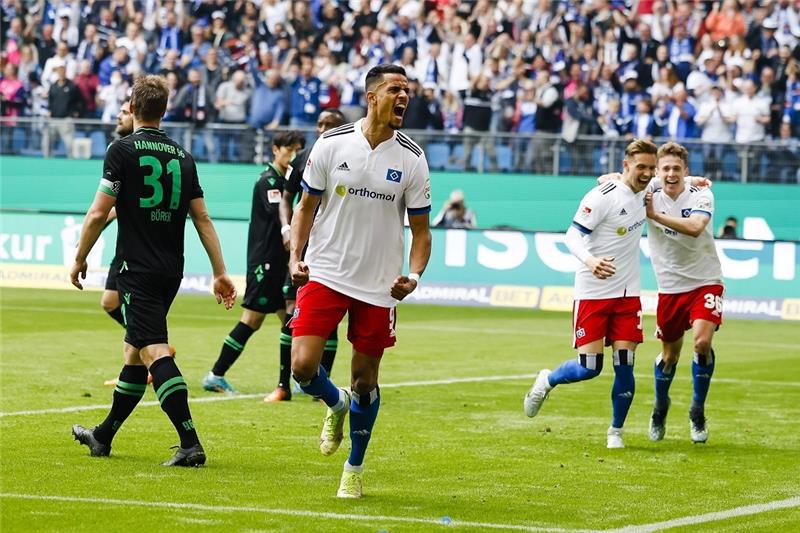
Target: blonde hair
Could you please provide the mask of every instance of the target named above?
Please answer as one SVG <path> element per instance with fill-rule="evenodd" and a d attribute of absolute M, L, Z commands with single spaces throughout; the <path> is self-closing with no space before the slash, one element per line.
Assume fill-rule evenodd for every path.
<path fill-rule="evenodd" d="M 164 77 L 155 75 L 148 75 L 137 78 L 132 89 L 131 100 L 134 110 L 134 116 L 139 119 L 147 121 L 160 120 L 164 115 L 166 111 L 169 92 L 168 86 Z"/>
<path fill-rule="evenodd" d="M 688 167 L 689 159 L 688 150 L 683 146 L 675 142 L 667 142 L 658 149 L 657 154 L 657 159 L 667 156 L 675 156 L 680 158 L 687 169 Z"/>
<path fill-rule="evenodd" d="M 639 154 L 647 154 L 656 155 L 658 152 L 656 145 L 650 141 L 645 139 L 636 139 L 628 144 L 625 150 L 625 159 L 631 160 L 635 156 Z"/>

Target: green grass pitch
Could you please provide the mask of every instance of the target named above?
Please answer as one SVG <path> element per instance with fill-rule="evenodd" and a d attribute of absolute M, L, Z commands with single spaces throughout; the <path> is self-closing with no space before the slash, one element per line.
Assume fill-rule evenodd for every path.
<path fill-rule="evenodd" d="M 349 441 L 333 457 L 323 457 L 316 448 L 324 407 L 304 397 L 276 405 L 263 403 L 260 393 L 271 391 L 277 380 L 278 324 L 270 316 L 227 376 L 244 395 L 226 402 L 198 385 L 216 358 L 223 339 L 239 319 L 240 307 L 227 313 L 209 297 L 178 296 L 171 312 L 170 329 L 180 368 L 189 382 L 193 418 L 209 457 L 204 469 L 170 469 L 158 465 L 178 442 L 169 421 L 156 404 L 140 405 L 116 437 L 111 458 L 91 458 L 70 436 L 71 424 L 96 425 L 105 415 L 113 391 L 102 380 L 117 376 L 121 365 L 122 330 L 99 309 L 99 293 L 5 289 L 0 292 L 2 358 L 0 369 L 0 529 L 4 531 L 303 531 L 538 531 L 542 530 L 709 531 L 800 531 L 800 341 L 797 323 L 727 321 L 714 341 L 718 362 L 707 405 L 710 438 L 706 446 L 689 443 L 687 413 L 691 397 L 690 354 L 687 348 L 671 391 L 673 402 L 664 442 L 651 443 L 646 436 L 652 398 L 652 362 L 658 350 L 652 317 L 645 317 L 647 340 L 638 350 L 636 397 L 626 425 L 626 450 L 606 450 L 605 432 L 610 420 L 610 364 L 598 380 L 555 389 L 536 420 L 524 417 L 521 403 L 535 372 L 572 356 L 569 315 L 515 310 L 406 306 L 399 309 L 398 346 L 387 352 L 382 367 L 382 406 L 365 464 L 365 497 L 360 501 L 341 501 L 334 498 Z M 343 340 L 332 378 L 346 385 L 350 346 Z M 143 401 L 156 400 L 150 389 Z"/>

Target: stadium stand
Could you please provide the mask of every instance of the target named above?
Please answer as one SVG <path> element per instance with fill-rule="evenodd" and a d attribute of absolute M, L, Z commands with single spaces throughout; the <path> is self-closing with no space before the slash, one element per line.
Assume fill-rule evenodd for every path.
<path fill-rule="evenodd" d="M 165 127 L 185 138 L 202 161 L 259 161 L 272 132 L 283 127 L 310 127 L 321 109 L 340 106 L 350 120 L 363 114 L 365 71 L 382 61 L 402 64 L 415 84 L 405 127 L 429 132 L 431 168 L 551 173 L 592 174 L 618 166 L 620 147 L 633 136 L 677 140 L 691 149 L 693 171 L 702 170 L 716 179 L 797 183 L 800 177 L 800 13 L 796 2 L 615 0 L 572 1 L 524 0 L 280 0 L 236 1 L 122 0 L 100 1 L 43 0 L 2 2 L 2 80 L 2 154 L 42 154 L 42 136 L 53 110 L 62 108 L 58 100 L 58 71 L 64 67 L 67 83 L 75 86 L 81 103 L 70 108 L 70 116 L 91 141 L 91 157 L 102 156 L 99 147 L 111 140 L 116 113 L 134 79 L 145 72 L 166 75 L 172 91 Z M 497 161 L 490 159 L 485 141 L 464 157 L 462 137 L 465 110 L 475 103 L 488 108 L 477 131 L 493 136 Z M 52 155 L 73 155 L 70 136 L 55 135 Z M 586 85 L 589 95 L 576 95 L 576 88 Z M 488 78 L 488 94 L 481 81 Z"/>

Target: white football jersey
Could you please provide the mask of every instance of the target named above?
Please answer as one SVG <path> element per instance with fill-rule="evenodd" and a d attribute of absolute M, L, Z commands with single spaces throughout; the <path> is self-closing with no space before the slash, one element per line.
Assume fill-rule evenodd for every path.
<path fill-rule="evenodd" d="M 681 195 L 674 201 L 661 189 L 653 194 L 653 206 L 656 211 L 676 218 L 687 218 L 693 213 L 703 213 L 711 218 L 705 229 L 697 238 L 680 233 L 649 219 L 648 238 L 652 261 L 660 292 L 670 294 L 684 293 L 706 285 L 722 284 L 721 266 L 717 254 L 712 231 L 713 225 L 714 197 L 710 189 L 706 188 L 687 187 Z"/>
<path fill-rule="evenodd" d="M 329 131 L 316 141 L 306 164 L 302 185 L 307 193 L 321 196 L 321 204 L 312 227 L 305 259 L 310 269 L 310 279 L 358 300 L 382 307 L 393 307 L 398 303 L 390 294 L 390 288 L 402 271 L 405 250 L 404 239 L 404 217 L 407 209 L 409 215 L 428 214 L 431 207 L 428 163 L 422 149 L 403 133 L 396 131 L 391 138 L 372 149 L 361 131 L 362 120 Z"/>
<path fill-rule="evenodd" d="M 576 272 L 575 281 L 574 299 L 578 300 L 614 298 L 640 295 L 640 270 L 639 243 L 646 220 L 644 201 L 645 192 L 635 193 L 623 181 L 612 180 L 594 188 L 585 195 L 574 217 L 572 225 L 582 232 L 586 250 L 596 257 L 614 257 L 615 275 L 603 280 L 596 278 L 583 263 Z"/>

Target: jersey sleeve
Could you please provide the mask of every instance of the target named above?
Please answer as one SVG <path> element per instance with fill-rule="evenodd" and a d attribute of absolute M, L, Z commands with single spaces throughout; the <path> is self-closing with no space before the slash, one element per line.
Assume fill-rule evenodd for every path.
<path fill-rule="evenodd" d="M 289 166 L 286 177 L 286 183 L 283 189 L 293 195 L 295 195 L 302 190 L 301 181 L 303 179 L 305 167 L 309 158 L 310 150 L 301 150 L 292 161 Z"/>
<path fill-rule="evenodd" d="M 608 205 L 611 201 L 602 192 L 604 184 L 588 192 L 583 198 L 573 218 L 572 226 L 585 235 L 590 234 L 605 217 L 608 210 Z"/>
<path fill-rule="evenodd" d="M 192 170 L 193 168 L 192 183 L 190 201 L 198 198 L 202 198 L 204 195 L 203 189 L 201 187 L 199 182 L 199 178 L 195 161 L 192 159 Z"/>
<path fill-rule="evenodd" d="M 327 187 L 327 183 L 329 171 L 329 162 L 332 142 L 327 141 L 323 138 L 316 142 L 313 147 L 304 168 L 303 176 L 300 182 L 303 190 L 312 195 L 320 196 Z"/>
<path fill-rule="evenodd" d="M 408 215 L 420 215 L 429 213 L 431 210 L 431 200 L 430 177 L 427 161 L 423 153 L 418 159 L 412 170 L 404 192 L 404 199 Z"/>
<path fill-rule="evenodd" d="M 714 201 L 713 194 L 710 189 L 702 189 L 694 195 L 691 208 L 691 214 L 699 213 L 704 214 L 710 217 L 713 216 L 714 210 Z"/>
<path fill-rule="evenodd" d="M 654 193 L 660 191 L 663 187 L 660 178 L 656 177 L 653 177 L 646 188 L 646 192 L 650 193 Z"/>
<path fill-rule="evenodd" d="M 253 192 L 254 202 L 254 206 L 256 203 L 264 208 L 268 208 L 268 188 L 267 181 L 263 175 L 256 181 Z"/>
<path fill-rule="evenodd" d="M 124 150 L 119 142 L 113 142 L 108 148 L 104 159 L 103 174 L 100 180 L 98 191 L 116 198 L 121 191 L 124 179 Z"/>

